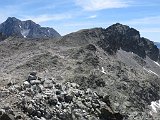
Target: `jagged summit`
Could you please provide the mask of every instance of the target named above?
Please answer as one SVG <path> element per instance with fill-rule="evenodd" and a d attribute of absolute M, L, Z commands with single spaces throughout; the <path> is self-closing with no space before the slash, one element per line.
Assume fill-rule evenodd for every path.
<path fill-rule="evenodd" d="M 110 32 L 114 32 L 113 31 L 118 33 L 119 34 L 124 34 L 122 35 L 129 33 L 129 32 L 133 34 L 133 33 L 138 36 L 140 37 L 140 35 L 139 31 L 135 30 L 137 29 L 131 28 L 129 26 L 121 24 L 122 23 L 117 23 L 115 24 L 114 24 L 110 26 L 107 28 L 106 27 L 106 31 Z"/>
<path fill-rule="evenodd" d="M 124 50 L 128 52 L 132 52 L 138 55 L 143 58 L 146 58 L 146 56 L 150 57 L 151 59 L 155 61 L 159 60 L 159 50 L 155 44 L 151 41 L 143 37 L 141 37 L 139 31 L 133 28 L 131 28 L 128 26 L 117 23 L 105 29 L 105 38 L 100 41 L 99 44 L 100 46 L 107 51 L 108 51 L 113 54 L 114 53 L 118 50 L 120 49 Z M 108 45 L 109 43 L 109 47 Z"/>
<path fill-rule="evenodd" d="M 6 21 L 20 21 L 20 20 L 14 17 L 8 17 Z"/>
<path fill-rule="evenodd" d="M 30 20 L 24 21 L 22 21 L 14 17 L 8 17 L 8 19 L 4 22 L 1 24 L 0 25 L 0 32 L 6 35 L 7 36 L 15 36 L 27 38 L 51 38 L 60 37 L 60 34 L 52 28 L 46 27 L 42 27 L 38 24 L 37 24 L 34 22 Z"/>

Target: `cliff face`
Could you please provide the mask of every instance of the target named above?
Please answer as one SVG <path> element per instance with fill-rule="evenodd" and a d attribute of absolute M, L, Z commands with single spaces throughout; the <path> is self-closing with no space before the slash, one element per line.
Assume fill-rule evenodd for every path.
<path fill-rule="evenodd" d="M 104 39 L 98 42 L 98 43 L 100 46 L 111 54 L 115 53 L 118 49 L 121 49 L 127 52 L 132 52 L 138 55 L 143 58 L 146 58 L 146 56 L 150 57 L 151 59 L 155 61 L 159 60 L 159 50 L 155 44 L 151 41 L 147 39 L 143 38 L 140 37 L 139 31 L 138 31 L 133 28 L 128 27 L 130 26 L 126 26 L 118 23 L 111 26 L 104 31 L 105 37 Z"/>
<path fill-rule="evenodd" d="M 42 27 L 39 25 L 30 20 L 24 21 L 22 21 L 18 19 L 13 17 L 9 17 L 4 23 L 0 24 L 0 32 L 1 32 L 7 36 L 9 37 L 10 36 L 15 36 L 27 38 L 49 38 L 60 37 L 60 34 L 52 28 L 44 27 Z"/>

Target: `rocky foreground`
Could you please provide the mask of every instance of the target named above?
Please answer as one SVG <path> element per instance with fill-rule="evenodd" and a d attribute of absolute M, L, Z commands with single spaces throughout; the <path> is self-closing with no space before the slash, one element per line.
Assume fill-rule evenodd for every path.
<path fill-rule="evenodd" d="M 100 120 L 98 119 L 105 120 L 107 119 L 112 120 L 121 120 L 126 117 L 124 116 L 119 113 L 114 113 L 110 105 L 109 96 L 107 96 L 99 95 L 98 93 L 94 92 L 90 89 L 83 90 L 79 89 L 79 85 L 75 83 L 67 82 L 63 84 L 57 83 L 56 84 L 53 78 L 43 79 L 37 77 L 35 72 L 32 72 L 29 76 L 27 80 L 20 86 L 9 83 L 8 86 L 4 87 L 3 89 L 1 88 L 0 96 L 0 100 L 4 103 L 1 107 L 0 114 L 0 120 L 56 120 Z M 104 83 L 96 83 L 103 86 Z M 13 98 L 9 99 L 8 96 Z"/>
<path fill-rule="evenodd" d="M 38 77 L 36 72 L 31 72 L 27 80 L 24 81 L 22 85 L 15 84 L 11 82 L 0 90 L 0 100 L 1 104 L 0 108 L 0 120 L 129 120 L 136 119 L 134 120 L 143 119 L 154 120 L 154 119 L 158 120 L 158 117 L 152 115 L 156 115 L 159 105 L 160 104 L 155 101 L 151 107 L 154 111 L 150 109 L 150 113 L 148 110 L 148 115 L 146 114 L 147 110 L 145 112 L 141 112 L 138 110 L 129 115 L 113 111 L 113 105 L 110 104 L 114 101 L 110 101 L 110 96 L 106 94 L 100 94 L 92 89 L 88 88 L 89 89 L 82 89 L 78 84 L 70 82 L 61 83 L 55 82 L 54 78 L 42 78 Z M 125 106 L 123 106 L 127 111 L 128 107 L 133 110 L 134 108 L 129 101 L 125 102 Z M 101 81 L 97 81 L 96 84 L 101 87 L 105 86 L 105 83 Z M 114 103 L 114 107 L 119 105 L 119 103 Z"/>

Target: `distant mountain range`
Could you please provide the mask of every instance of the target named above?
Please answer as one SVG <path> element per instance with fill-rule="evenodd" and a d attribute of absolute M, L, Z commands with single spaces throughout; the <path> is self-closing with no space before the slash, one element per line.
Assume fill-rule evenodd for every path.
<path fill-rule="evenodd" d="M 11 36 L 15 36 L 27 38 L 53 38 L 62 36 L 57 32 L 57 31 L 52 28 L 46 27 L 42 27 L 38 24 L 37 24 L 34 22 L 30 20 L 24 21 L 22 21 L 14 17 L 8 17 L 8 19 L 4 22 L 1 24 L 0 25 L 0 32 L 8 37 Z"/>
<path fill-rule="evenodd" d="M 158 42 L 154 42 L 154 43 L 160 50 L 160 43 Z"/>

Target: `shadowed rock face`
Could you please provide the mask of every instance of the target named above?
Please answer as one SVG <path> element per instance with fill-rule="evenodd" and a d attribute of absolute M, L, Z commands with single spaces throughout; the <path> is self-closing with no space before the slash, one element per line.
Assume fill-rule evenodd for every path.
<path fill-rule="evenodd" d="M 159 50 L 155 44 L 151 41 L 145 38 L 141 38 L 139 32 L 133 28 L 128 27 L 130 26 L 126 26 L 118 23 L 111 26 L 104 30 L 104 34 L 105 38 L 97 42 L 100 47 L 101 47 L 110 54 L 114 54 L 118 51 L 117 50 L 121 49 L 128 52 L 132 52 L 138 55 L 143 58 L 147 57 L 146 56 L 146 55 L 152 59 L 152 60 L 157 61 L 159 58 Z"/>
<path fill-rule="evenodd" d="M 142 37 L 142 39 L 141 37 L 142 43 L 141 42 L 142 46 L 144 46 L 145 51 L 147 56 L 148 56 L 153 60 L 155 61 L 160 60 L 159 53 L 160 55 L 158 47 L 151 41 L 147 39 Z"/>
<path fill-rule="evenodd" d="M 145 52 L 138 44 L 140 40 L 140 35 L 138 31 L 132 28 L 128 28 L 130 27 L 123 25 L 116 23 L 118 24 L 115 24 L 106 29 L 104 35 L 105 33 L 105 37 L 103 41 L 102 39 L 102 43 L 104 43 L 107 44 L 104 42 L 108 41 L 106 42 L 110 45 L 109 46 L 110 47 L 106 48 L 103 46 L 101 47 L 108 51 L 112 52 L 113 55 L 117 50 L 121 48 L 122 49 L 128 52 L 131 51 L 137 53 L 142 57 L 145 57 Z M 109 45 L 105 45 L 106 46 L 107 46 Z"/>
<path fill-rule="evenodd" d="M 44 27 L 42 27 L 39 25 L 30 20 L 24 21 L 22 21 L 14 17 L 9 17 L 4 23 L 0 24 L 0 32 L 1 32 L 7 36 L 15 36 L 27 38 L 47 38 L 60 37 L 60 34 L 52 28 Z"/>

